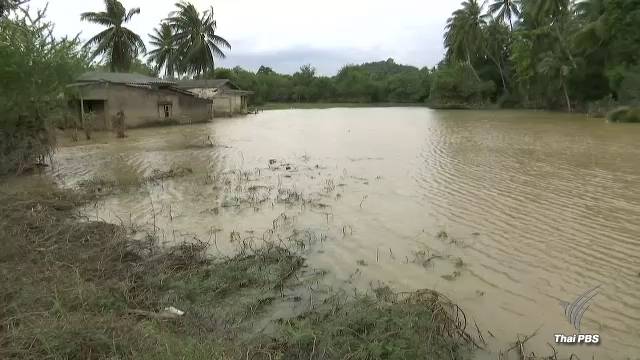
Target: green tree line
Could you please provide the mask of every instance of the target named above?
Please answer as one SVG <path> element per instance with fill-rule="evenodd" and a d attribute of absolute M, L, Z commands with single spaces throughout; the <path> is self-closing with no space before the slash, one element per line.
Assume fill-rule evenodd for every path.
<path fill-rule="evenodd" d="M 430 85 L 430 70 L 426 68 L 419 69 L 412 66 L 396 64 L 392 58 L 384 61 L 345 66 L 334 76 L 330 77 L 318 75 L 315 68 L 310 65 L 305 65 L 292 75 L 278 73 L 263 65 L 255 72 L 248 71 L 239 67 L 232 69 L 220 68 L 205 74 L 205 78 L 223 78 L 230 79 L 241 88 L 256 91 L 251 100 L 256 104 L 263 104 L 269 102 L 331 102 L 376 103 L 386 102 L 401 103 L 414 103 L 423 102 L 429 97 Z"/>
<path fill-rule="evenodd" d="M 495 0 L 485 8 L 476 0 L 467 0 L 448 20 L 443 41 L 447 51 L 434 76 L 430 102 L 440 106 L 490 103 L 495 102 L 502 106 L 574 110 L 588 110 L 589 105 L 606 107 L 618 104 L 636 104 L 640 99 L 640 33 L 636 30 L 640 22 L 640 0 Z"/>

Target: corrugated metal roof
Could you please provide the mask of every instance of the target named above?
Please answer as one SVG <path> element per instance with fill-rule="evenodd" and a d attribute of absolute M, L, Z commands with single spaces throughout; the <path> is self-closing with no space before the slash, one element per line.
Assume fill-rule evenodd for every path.
<path fill-rule="evenodd" d="M 136 73 L 127 73 L 93 72 L 87 72 L 76 79 L 76 83 L 83 83 L 106 82 L 120 84 L 147 85 L 176 85 L 174 81 L 159 79 Z"/>
<path fill-rule="evenodd" d="M 239 90 L 239 87 L 234 84 L 228 79 L 208 79 L 206 80 L 183 80 L 177 81 L 177 86 L 184 89 L 188 89 L 203 88 L 201 89 L 210 88 L 219 88 L 227 84 L 230 88 Z"/>

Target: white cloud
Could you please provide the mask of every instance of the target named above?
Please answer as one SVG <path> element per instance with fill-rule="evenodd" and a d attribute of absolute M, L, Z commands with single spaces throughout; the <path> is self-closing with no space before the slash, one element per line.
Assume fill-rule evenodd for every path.
<path fill-rule="evenodd" d="M 219 34 L 229 40 L 233 47 L 226 60 L 219 62 L 219 66 L 242 66 L 255 70 L 259 64 L 269 65 L 280 71 L 292 72 L 302 64 L 312 63 L 324 74 L 334 74 L 343 64 L 394 58 L 397 62 L 420 66 L 433 66 L 440 60 L 444 51 L 442 45 L 442 32 L 447 18 L 459 5 L 460 0 L 397 0 L 393 1 L 369 0 L 325 0 L 321 1 L 299 0 L 192 0 L 201 11 L 213 5 L 218 25 Z M 101 28 L 80 21 L 80 13 L 87 11 L 100 11 L 104 6 L 102 0 L 49 0 L 49 19 L 55 22 L 58 34 L 71 35 L 81 32 L 81 38 L 87 39 Z M 176 0 L 121 0 L 126 8 L 141 7 L 141 14 L 134 17 L 128 26 L 145 39 L 155 26 L 173 10 Z M 47 0 L 31 0 L 32 8 L 42 7 Z"/>

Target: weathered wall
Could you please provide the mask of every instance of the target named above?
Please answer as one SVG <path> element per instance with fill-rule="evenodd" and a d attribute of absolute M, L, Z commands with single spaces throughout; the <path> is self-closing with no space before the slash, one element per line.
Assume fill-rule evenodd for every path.
<path fill-rule="evenodd" d="M 130 128 L 151 125 L 171 121 L 183 124 L 188 123 L 204 122 L 212 118 L 210 103 L 206 100 L 166 89 L 152 89 L 114 84 L 96 84 L 81 88 L 83 100 L 105 100 L 105 124 L 95 124 L 100 128 L 112 129 L 113 119 L 120 110 L 124 111 L 126 119 L 126 126 Z M 172 104 L 172 116 L 167 120 L 160 111 L 160 104 Z"/>
<path fill-rule="evenodd" d="M 224 116 L 236 114 L 242 114 L 245 110 L 242 105 L 242 97 L 238 95 L 219 95 L 213 98 L 214 104 L 214 112 L 217 116 L 219 114 Z"/>
<path fill-rule="evenodd" d="M 217 117 L 218 115 L 227 116 L 231 115 L 234 113 L 233 109 L 233 105 L 234 101 L 231 97 L 223 96 L 217 96 L 213 98 L 213 103 L 214 113 Z"/>

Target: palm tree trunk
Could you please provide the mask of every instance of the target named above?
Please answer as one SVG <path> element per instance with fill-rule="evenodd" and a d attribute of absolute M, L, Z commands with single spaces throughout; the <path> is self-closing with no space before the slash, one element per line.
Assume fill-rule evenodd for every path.
<path fill-rule="evenodd" d="M 563 78 L 562 85 L 565 98 L 567 104 L 567 108 L 568 112 L 572 112 L 571 102 L 566 85 L 566 83 Z"/>
<path fill-rule="evenodd" d="M 495 57 L 490 55 L 490 54 L 487 50 L 485 53 L 488 58 L 495 64 L 499 72 L 503 86 L 504 92 L 508 92 L 508 90 L 504 73 L 504 71 L 501 65 L 499 60 L 495 59 Z"/>
<path fill-rule="evenodd" d="M 503 86 L 503 90 L 506 94 L 507 93 L 509 92 L 506 82 L 503 69 L 499 62 L 496 63 L 496 64 L 498 68 Z"/>
<path fill-rule="evenodd" d="M 566 46 L 566 43 L 559 30 L 557 26 L 555 26 L 555 32 L 557 37 L 560 42 L 560 44 L 563 49 L 567 55 L 574 68 L 577 68 L 577 65 L 574 59 L 569 50 L 568 46 Z"/>
<path fill-rule="evenodd" d="M 481 80 L 478 74 L 473 66 L 471 62 L 470 55 L 467 49 L 467 62 L 477 80 L 480 81 L 482 81 Z"/>

